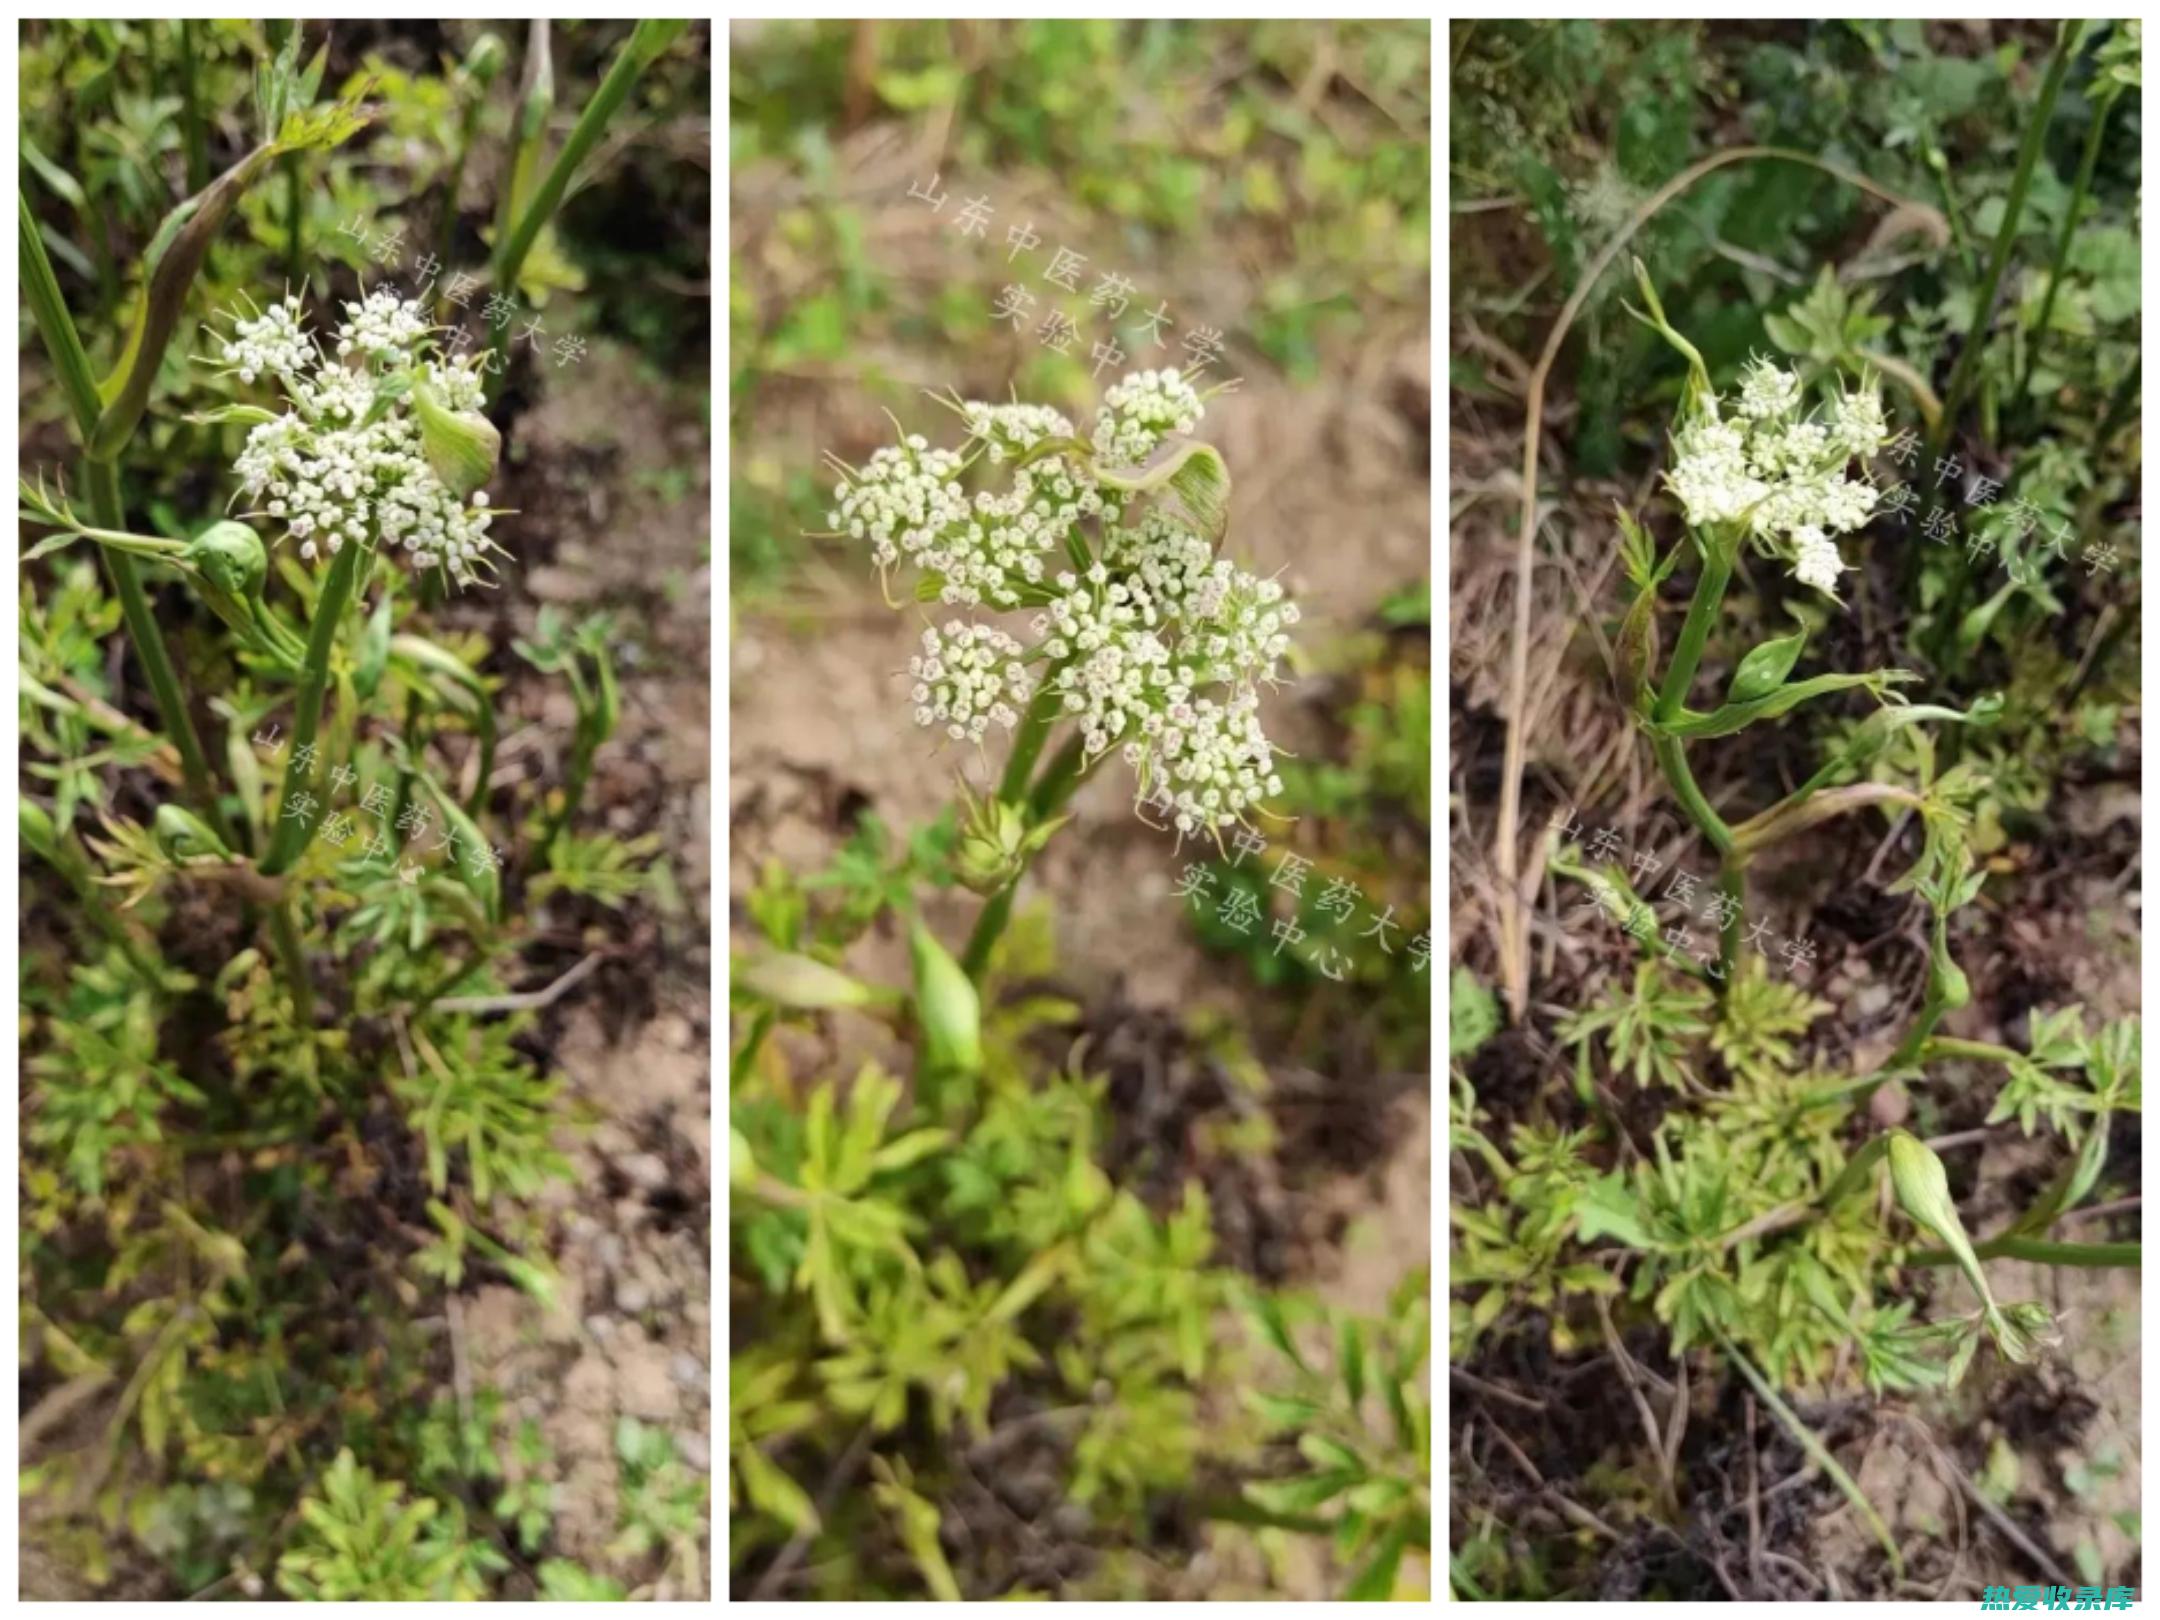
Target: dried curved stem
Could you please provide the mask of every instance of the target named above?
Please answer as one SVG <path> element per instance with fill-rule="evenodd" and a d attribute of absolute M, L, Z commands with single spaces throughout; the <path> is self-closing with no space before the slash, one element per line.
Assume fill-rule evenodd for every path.
<path fill-rule="evenodd" d="M 1868 782 L 1816 793 L 1796 802 L 1788 799 L 1731 829 L 1734 857 L 1743 861 L 1766 845 L 1794 835 L 1835 816 L 1882 804 L 1895 804 L 1910 809 L 1920 809 L 1924 800 L 1911 790 L 1892 784 Z"/>

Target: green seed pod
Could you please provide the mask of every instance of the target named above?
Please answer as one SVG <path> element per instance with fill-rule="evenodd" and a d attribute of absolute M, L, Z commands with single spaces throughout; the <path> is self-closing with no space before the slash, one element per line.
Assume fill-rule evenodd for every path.
<path fill-rule="evenodd" d="M 1946 961 L 1937 976 L 1940 999 L 1945 1010 L 1954 1010 L 1965 1006 L 1970 1002 L 1971 993 L 1967 977 L 1955 962 Z"/>
<path fill-rule="evenodd" d="M 205 855 L 230 859 L 230 851 L 216 833 L 194 814 L 177 805 L 167 804 L 160 807 L 153 818 L 153 836 L 158 848 L 169 858 L 180 862 Z"/>
<path fill-rule="evenodd" d="M 267 573 L 267 553 L 259 536 L 246 524 L 227 519 L 210 526 L 181 552 L 182 561 L 193 566 L 213 586 L 245 601 L 261 596 Z"/>
<path fill-rule="evenodd" d="M 870 1006 L 877 1000 L 876 990 L 836 968 L 808 956 L 787 952 L 769 952 L 750 957 L 737 965 L 732 976 L 736 986 L 786 1009 L 817 1010 Z"/>
<path fill-rule="evenodd" d="M 758 1167 L 751 1146 L 740 1130 L 730 1125 L 730 1186 L 739 1189 L 755 1185 L 758 1173 Z"/>
<path fill-rule="evenodd" d="M 1997 1308 L 1978 1258 L 1963 1227 L 1948 1188 L 1945 1169 L 1936 1154 L 1912 1134 L 1898 1129 L 1888 1135 L 1888 1151 L 1893 1187 L 1907 1215 L 1935 1236 L 1952 1255 L 1982 1300 L 1987 1322 L 2005 1356 L 2014 1361 L 2027 1359 L 2031 1351 Z"/>
<path fill-rule="evenodd" d="M 1624 619 L 1615 645 L 1614 678 L 1617 694 L 1625 705 L 1634 708 L 1647 693 L 1647 679 L 1659 655 L 1659 632 L 1656 617 L 1656 588 L 1651 584 L 1640 590 Z"/>
<path fill-rule="evenodd" d="M 413 387 L 412 398 L 416 417 L 420 425 L 423 451 L 428 464 L 445 486 L 462 498 L 483 487 L 498 467 L 501 445 L 500 434 L 484 415 L 471 411 L 451 411 L 425 383 Z"/>
<path fill-rule="evenodd" d="M 475 40 L 467 52 L 462 65 L 463 74 L 479 89 L 484 91 L 499 74 L 507 62 L 508 52 L 504 41 L 493 32 L 483 32 Z"/>
<path fill-rule="evenodd" d="M 979 996 L 967 975 L 934 936 L 918 919 L 911 927 L 910 946 L 914 969 L 916 1013 L 923 1037 L 925 1065 L 933 1069 L 974 1074 L 982 1064 Z"/>
<path fill-rule="evenodd" d="M 362 636 L 353 672 L 354 693 L 362 699 L 371 698 L 379 687 L 390 657 L 393 598 L 386 592 L 371 615 Z"/>

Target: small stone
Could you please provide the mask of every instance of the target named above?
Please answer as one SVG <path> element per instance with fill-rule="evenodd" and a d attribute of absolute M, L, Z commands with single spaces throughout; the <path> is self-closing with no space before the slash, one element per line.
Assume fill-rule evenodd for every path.
<path fill-rule="evenodd" d="M 711 1467 L 711 1449 L 709 1436 L 701 1432 L 685 1430 L 675 1432 L 672 1437 L 677 1454 L 685 1466 L 696 1472 L 709 1472 Z"/>
<path fill-rule="evenodd" d="M 627 1337 L 615 1352 L 615 1389 L 620 1410 L 646 1421 L 664 1421 L 678 1415 L 677 1399 L 668 1377 L 668 1361 L 663 1347 L 641 1337 Z"/>
<path fill-rule="evenodd" d="M 707 1376 L 704 1364 L 688 1352 L 677 1352 L 670 1361 L 670 1372 L 676 1383 L 688 1389 L 698 1389 L 704 1386 Z"/>
<path fill-rule="evenodd" d="M 657 1191 L 667 1186 L 671 1178 L 667 1165 L 656 1153 L 637 1153 L 616 1161 L 616 1166 L 633 1184 L 647 1191 Z"/>
<path fill-rule="evenodd" d="M 651 1301 L 650 1291 L 638 1282 L 627 1282 L 620 1285 L 616 1291 L 615 1300 L 618 1309 L 627 1314 L 636 1315 L 649 1308 Z"/>
<path fill-rule="evenodd" d="M 613 1317 L 598 1315 L 587 1317 L 585 1325 L 588 1331 L 596 1340 L 605 1343 L 613 1337 L 620 1325 Z"/>
<path fill-rule="evenodd" d="M 1879 1126 L 1888 1129 L 1903 1125 L 1911 1113 L 1910 1099 L 1902 1083 L 1894 1080 L 1881 1085 L 1869 1100 L 1869 1114 Z"/>

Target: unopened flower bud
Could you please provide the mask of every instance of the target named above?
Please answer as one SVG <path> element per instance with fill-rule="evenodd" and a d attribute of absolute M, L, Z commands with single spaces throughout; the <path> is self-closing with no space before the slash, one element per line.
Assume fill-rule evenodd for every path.
<path fill-rule="evenodd" d="M 972 1074 L 981 1067 L 980 1002 L 974 986 L 965 972 L 930 931 L 919 920 L 911 927 L 910 946 L 914 969 L 916 1012 L 922 1035 L 925 1067 Z"/>
<path fill-rule="evenodd" d="M 483 90 L 493 82 L 507 62 L 508 52 L 503 40 L 493 32 L 483 32 L 475 40 L 467 52 L 462 65 L 464 74 L 477 87 Z"/>
<path fill-rule="evenodd" d="M 261 538 L 246 524 L 230 519 L 213 524 L 186 547 L 182 559 L 195 568 L 214 586 L 242 600 L 260 597 L 267 574 L 267 554 Z"/>

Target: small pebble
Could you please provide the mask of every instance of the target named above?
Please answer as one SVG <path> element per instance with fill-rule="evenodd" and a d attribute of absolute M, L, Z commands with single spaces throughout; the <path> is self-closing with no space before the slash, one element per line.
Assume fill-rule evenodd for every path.
<path fill-rule="evenodd" d="M 703 1433 L 685 1430 L 674 1432 L 673 1440 L 678 1455 L 686 1466 L 695 1472 L 709 1472 L 711 1467 L 711 1453 L 709 1437 Z"/>

